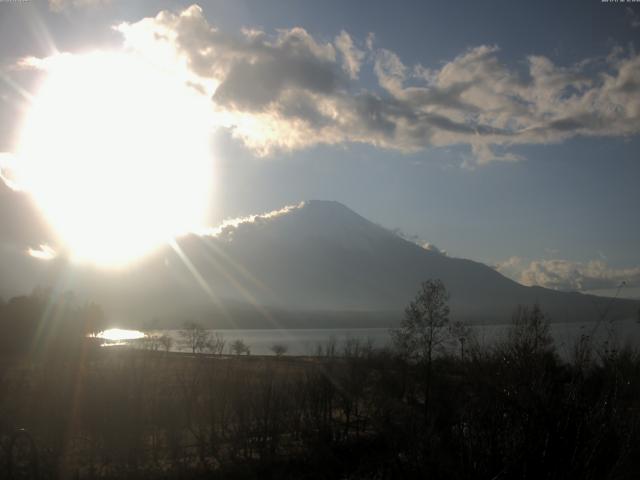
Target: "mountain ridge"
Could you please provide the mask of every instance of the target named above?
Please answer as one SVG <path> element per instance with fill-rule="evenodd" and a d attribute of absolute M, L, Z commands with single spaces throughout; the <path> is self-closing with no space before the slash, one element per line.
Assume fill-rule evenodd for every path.
<path fill-rule="evenodd" d="M 175 326 L 190 318 L 206 323 L 270 328 L 280 323 L 276 316 L 288 325 L 299 323 L 311 327 L 330 323 L 334 327 L 342 316 L 347 324 L 367 326 L 367 314 L 371 324 L 391 326 L 401 318 L 404 308 L 417 292 L 421 282 L 431 278 L 441 279 L 449 291 L 452 318 L 473 323 L 505 323 L 517 305 L 537 303 L 556 321 L 597 320 L 610 299 L 578 293 L 560 292 L 539 287 L 527 287 L 507 278 L 491 267 L 476 261 L 448 256 L 436 251 L 426 249 L 363 217 L 339 202 L 311 200 L 273 212 L 227 223 L 214 234 L 203 235 L 191 234 L 176 239 L 172 247 L 163 248 L 125 271 L 107 273 L 58 264 L 58 271 L 71 270 L 73 275 L 67 274 L 67 287 L 99 302 L 117 319 L 137 324 L 155 317 Z M 612 319 L 631 316 L 640 306 L 640 302 L 617 299 L 609 313 Z"/>

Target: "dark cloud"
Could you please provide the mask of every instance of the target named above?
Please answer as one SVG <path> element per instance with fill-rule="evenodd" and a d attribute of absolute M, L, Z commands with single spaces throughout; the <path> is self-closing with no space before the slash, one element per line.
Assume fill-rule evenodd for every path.
<path fill-rule="evenodd" d="M 278 101 L 285 90 L 289 89 L 329 95 L 333 94 L 343 82 L 341 73 L 336 70 L 334 64 L 316 59 L 311 56 L 303 57 L 291 57 L 282 55 L 275 58 L 257 61 L 251 63 L 245 60 L 233 63 L 223 81 L 217 89 L 213 98 L 218 104 L 251 111 L 262 110 L 271 103 Z"/>
<path fill-rule="evenodd" d="M 55 245 L 55 239 L 52 235 L 49 227 L 28 194 L 19 191 L 15 191 L 8 187 L 4 182 L 0 180 L 0 218 L 3 222 L 0 226 L 0 245 L 6 250 L 10 250 L 19 254 L 26 254 L 28 247 L 35 248 L 41 245 Z"/>

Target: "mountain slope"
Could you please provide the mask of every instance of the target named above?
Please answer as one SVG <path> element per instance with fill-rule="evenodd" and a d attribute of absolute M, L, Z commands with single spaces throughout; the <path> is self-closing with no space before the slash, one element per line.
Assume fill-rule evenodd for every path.
<path fill-rule="evenodd" d="M 224 227 L 215 235 L 190 235 L 178 239 L 173 249 L 167 247 L 132 267 L 129 271 L 105 273 L 66 265 L 58 266 L 57 278 L 65 271 L 65 287 L 95 299 L 122 322 L 140 323 L 153 317 L 163 318 L 166 323 L 178 325 L 188 317 L 223 326 L 264 327 L 300 325 L 311 326 L 339 326 L 341 321 L 350 325 L 392 324 L 401 317 L 403 309 L 426 279 L 440 278 L 449 290 L 453 318 L 473 322 L 506 322 L 516 305 L 537 303 L 557 321 L 593 320 L 612 302 L 608 299 L 575 293 L 564 293 L 537 287 L 525 287 L 507 278 L 488 266 L 469 260 L 449 257 L 438 252 L 424 249 L 365 219 L 338 202 L 310 201 L 301 205 Z M 611 304 L 610 318 L 635 316 L 640 302 L 617 300 Z"/>
<path fill-rule="evenodd" d="M 525 287 L 503 276 L 492 268 L 474 261 L 449 257 L 437 252 L 426 250 L 367 220 L 337 202 L 310 201 L 299 207 L 269 218 L 259 218 L 222 231 L 218 237 L 185 237 L 179 242 L 184 252 L 221 297 L 254 302 L 290 310 L 373 311 L 401 312 L 419 288 L 420 282 L 430 278 L 440 278 L 451 294 L 452 316 L 471 321 L 506 321 L 516 305 L 538 302 L 557 320 L 593 319 L 610 301 L 583 294 L 558 292 L 537 287 Z M 618 316 L 630 316 L 637 308 L 637 302 L 617 300 L 611 313 Z"/>

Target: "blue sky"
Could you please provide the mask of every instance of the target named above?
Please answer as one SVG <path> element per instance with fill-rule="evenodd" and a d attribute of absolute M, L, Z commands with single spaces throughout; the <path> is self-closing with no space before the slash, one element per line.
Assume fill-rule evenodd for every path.
<path fill-rule="evenodd" d="M 360 107 L 364 92 L 381 102 L 365 113 L 373 124 L 368 130 L 345 123 L 336 128 L 323 122 L 316 142 L 304 129 L 283 148 L 275 141 L 259 146 L 227 124 L 211 133 L 217 179 L 211 224 L 226 218 L 268 211 L 306 199 L 338 200 L 372 221 L 399 231 L 419 243 L 428 242 L 451 254 L 500 266 L 502 272 L 520 281 L 570 290 L 596 284 L 613 288 L 624 279 L 632 286 L 640 286 L 640 161 L 640 115 L 633 105 L 640 104 L 640 4 L 587 1 L 386 2 L 302 1 L 200 1 L 199 21 L 220 31 L 214 54 L 224 55 L 223 45 L 232 38 L 249 51 L 243 27 L 264 31 L 266 45 L 276 46 L 278 33 L 300 27 L 316 46 L 330 45 L 336 53 L 331 61 L 312 49 L 304 64 L 322 74 L 328 62 L 342 72 L 326 84 L 291 66 L 290 57 L 280 57 L 282 72 L 273 85 L 295 85 L 296 103 L 284 105 L 281 92 L 263 92 L 254 84 L 226 83 L 236 66 L 222 65 L 226 89 L 214 93 L 214 101 L 250 115 L 267 111 L 264 95 L 282 108 L 310 109 L 306 98 L 327 100 L 342 116 Z M 28 73 L 11 71 L 6 67 L 22 57 L 47 57 L 52 49 L 73 53 L 122 48 L 123 34 L 109 27 L 125 22 L 144 34 L 143 17 L 152 21 L 162 9 L 173 13 L 172 28 L 192 28 L 179 14 L 193 2 L 59 0 L 51 2 L 0 3 L 0 65 L 4 67 L 0 121 L 0 151 L 10 151 L 22 110 L 11 107 L 15 90 L 6 79 L 32 90 L 38 83 Z M 431 95 L 434 91 L 447 98 L 427 101 L 426 139 L 403 122 L 425 112 L 414 107 L 411 95 Z M 447 103 L 460 75 L 470 75 L 464 92 L 459 98 L 474 105 L 463 114 Z M 337 46 L 340 33 L 346 32 L 354 49 L 356 70 L 348 70 L 347 55 Z M 602 103 L 607 97 L 622 103 L 623 114 Z M 605 75 L 618 81 L 614 98 L 605 85 Z M 267 59 L 255 57 L 264 62 L 263 74 L 275 78 Z M 297 113 L 312 126 L 317 113 Z M 540 68 L 540 86 L 531 87 L 535 68 Z M 584 102 L 557 106 L 573 95 Z M 541 110 L 540 115 L 516 111 L 521 107 Z M 295 124 L 286 122 L 278 127 L 289 134 Z M 481 135 L 463 133 L 470 123 Z M 556 97 L 544 97 L 545 91 L 557 88 Z M 452 68 L 454 78 L 445 78 L 446 68 Z M 585 100 L 589 91 L 600 100 Z M 470 67 L 466 62 L 470 55 L 477 55 Z M 193 33 L 196 42 L 208 41 Z M 559 125 L 571 119 L 571 128 Z"/>

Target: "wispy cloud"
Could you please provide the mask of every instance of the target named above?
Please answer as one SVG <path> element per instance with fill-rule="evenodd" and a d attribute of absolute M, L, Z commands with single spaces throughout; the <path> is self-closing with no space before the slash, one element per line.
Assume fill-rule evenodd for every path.
<path fill-rule="evenodd" d="M 419 235 L 413 234 L 407 234 L 401 228 L 396 228 L 391 230 L 392 233 L 403 239 L 416 244 L 426 250 L 431 252 L 446 256 L 448 255 L 447 251 L 441 249 L 434 244 L 424 240 Z"/>
<path fill-rule="evenodd" d="M 352 80 L 357 80 L 362 63 L 365 57 L 365 52 L 359 49 L 354 43 L 351 37 L 344 29 L 335 39 L 335 46 L 340 51 L 343 56 L 343 68 Z"/>
<path fill-rule="evenodd" d="M 42 244 L 37 248 L 28 248 L 26 253 L 30 256 L 37 259 L 46 261 L 51 260 L 57 257 L 57 252 L 53 248 L 46 244 Z"/>

